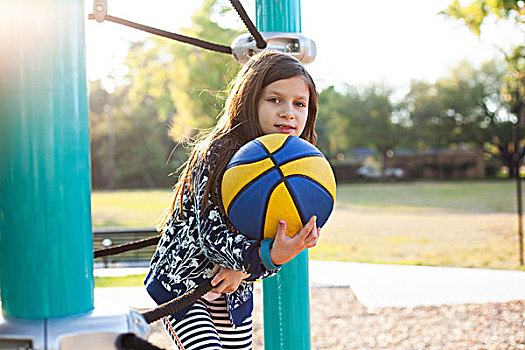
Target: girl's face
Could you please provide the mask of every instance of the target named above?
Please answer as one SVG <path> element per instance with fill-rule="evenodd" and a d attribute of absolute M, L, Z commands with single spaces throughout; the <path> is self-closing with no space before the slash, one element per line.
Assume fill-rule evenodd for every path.
<path fill-rule="evenodd" d="M 282 133 L 297 136 L 301 135 L 305 127 L 308 115 L 309 89 L 307 84 L 302 77 L 298 76 L 290 78 L 279 80 L 272 83 L 263 88 L 258 104 L 258 118 L 259 124 L 264 134 Z"/>

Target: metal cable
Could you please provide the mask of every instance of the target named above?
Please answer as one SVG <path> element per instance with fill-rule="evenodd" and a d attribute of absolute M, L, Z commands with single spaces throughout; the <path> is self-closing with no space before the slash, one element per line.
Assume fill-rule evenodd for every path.
<path fill-rule="evenodd" d="M 262 49 L 267 48 L 267 43 L 257 29 L 247 14 L 239 0 L 230 0 L 230 2 L 234 8 L 237 12 L 243 22 L 250 33 L 254 38 L 256 42 L 257 48 Z"/>
<path fill-rule="evenodd" d="M 172 39 L 181 42 L 189 44 L 209 50 L 216 52 L 228 54 L 232 54 L 232 48 L 227 46 L 217 44 L 194 38 L 189 37 L 182 35 L 161 30 L 151 27 L 143 25 L 117 17 L 106 15 L 103 19 L 113 22 L 144 31 L 153 34 Z M 89 14 L 89 19 L 91 20 L 95 19 L 95 14 Z"/>

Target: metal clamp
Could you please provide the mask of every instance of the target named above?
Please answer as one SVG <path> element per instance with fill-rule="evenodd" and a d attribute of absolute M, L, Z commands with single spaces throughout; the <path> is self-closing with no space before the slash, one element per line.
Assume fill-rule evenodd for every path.
<path fill-rule="evenodd" d="M 95 18 L 97 22 L 101 23 L 104 21 L 105 17 L 107 14 L 107 0 L 94 0 L 93 7 L 93 11 Z"/>
<path fill-rule="evenodd" d="M 307 64 L 313 62 L 316 56 L 317 51 L 315 43 L 312 39 L 298 33 L 278 32 L 260 32 L 262 36 L 267 43 L 267 46 L 264 50 L 274 50 L 290 54 L 294 56 L 304 64 Z M 250 57 L 263 50 L 257 47 L 255 39 L 248 33 L 236 37 L 232 44 L 232 53 L 235 60 L 242 64 L 246 63 Z"/>

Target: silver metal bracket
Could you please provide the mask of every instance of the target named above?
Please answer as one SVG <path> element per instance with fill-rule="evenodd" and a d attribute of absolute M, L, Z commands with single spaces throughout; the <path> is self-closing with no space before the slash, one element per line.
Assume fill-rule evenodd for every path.
<path fill-rule="evenodd" d="M 117 350 L 116 340 L 121 333 L 133 333 L 144 339 L 148 338 L 150 330 L 149 326 L 140 313 L 132 309 L 106 302 L 97 306 L 91 311 L 85 314 L 56 318 L 31 320 L 27 319 L 5 318 L 0 314 L 0 350 Z"/>
<path fill-rule="evenodd" d="M 107 0 L 94 0 L 93 7 L 93 12 L 95 16 L 96 21 L 100 23 L 104 22 L 105 17 L 107 14 Z"/>
<path fill-rule="evenodd" d="M 251 56 L 263 50 L 274 50 L 293 55 L 295 57 L 304 64 L 307 64 L 313 62 L 316 56 L 317 50 L 315 43 L 312 39 L 298 33 L 278 32 L 260 32 L 262 36 L 267 43 L 267 47 L 264 49 L 257 48 L 255 39 L 248 33 L 239 36 L 232 42 L 232 53 L 235 60 L 240 63 L 243 64 L 247 62 Z"/>

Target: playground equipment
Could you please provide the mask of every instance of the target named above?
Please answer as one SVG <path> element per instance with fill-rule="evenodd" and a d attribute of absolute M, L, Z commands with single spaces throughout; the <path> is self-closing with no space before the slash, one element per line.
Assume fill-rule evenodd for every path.
<path fill-rule="evenodd" d="M 0 72 L 0 166 L 2 181 L 0 188 L 0 287 L 3 315 L 0 319 L 0 349 L 67 350 L 131 348 L 157 348 L 143 343 L 149 332 L 148 321 L 157 318 L 160 312 L 170 312 L 172 305 L 144 314 L 125 308 L 102 304 L 94 305 L 93 250 L 90 197 L 89 121 L 85 69 L 83 1 L 50 0 L 45 2 L 18 0 L 15 6 L 13 33 L 3 47 L 6 63 Z M 266 349 L 310 349 L 308 262 L 306 251 L 284 266 L 279 274 L 264 283 L 265 325 Z M 296 34 L 291 36 L 283 34 L 300 32 L 300 0 L 256 0 L 257 26 L 264 32 L 282 33 L 265 35 L 269 43 L 273 37 L 279 38 L 271 48 L 298 54 L 307 62 L 315 57 L 315 44 Z M 158 35 L 169 34 L 172 38 L 208 49 L 216 48 L 232 55 L 232 49 L 125 21 L 129 25 Z M 107 14 L 106 0 L 95 0 L 93 18 L 118 21 Z M 267 45 L 245 15 L 244 20 L 261 50 Z M 230 0 L 242 17 L 238 1 Z M 198 293 L 205 291 L 210 286 L 204 285 Z"/>

